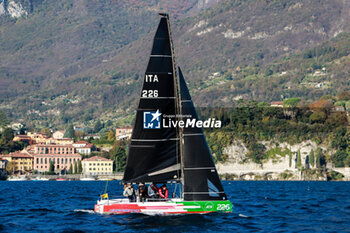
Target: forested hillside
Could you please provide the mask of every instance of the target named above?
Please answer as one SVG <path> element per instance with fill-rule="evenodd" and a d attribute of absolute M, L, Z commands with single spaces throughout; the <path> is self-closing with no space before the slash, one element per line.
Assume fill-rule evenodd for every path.
<path fill-rule="evenodd" d="M 76 0 L 48 1 L 44 0 L 0 0 L 0 107 L 12 121 L 23 121 L 37 127 L 55 127 L 74 122 L 92 126 L 98 118 L 103 121 L 119 118 L 118 124 L 130 125 L 139 93 L 142 77 L 148 60 L 153 34 L 158 22 L 158 11 L 170 12 L 177 62 L 182 67 L 196 106 L 236 106 L 239 99 L 252 99 L 262 101 L 270 101 L 293 97 L 301 97 L 307 101 L 316 100 L 326 94 L 335 95 L 349 88 L 350 38 L 350 2 L 340 0 L 309 0 L 305 1 L 271 0 L 223 0 L 219 1 L 185 0 L 164 1 L 160 0 L 135 1 L 113 0 L 106 1 Z"/>

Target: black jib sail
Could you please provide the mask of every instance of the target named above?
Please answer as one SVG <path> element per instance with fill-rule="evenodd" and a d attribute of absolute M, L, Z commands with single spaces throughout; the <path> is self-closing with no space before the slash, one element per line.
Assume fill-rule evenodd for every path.
<path fill-rule="evenodd" d="M 201 128 L 193 127 L 183 128 L 183 135 L 184 147 L 183 154 L 184 161 L 183 165 L 184 177 L 184 200 L 226 200 L 227 198 L 220 180 L 203 132 Z M 183 120 L 192 119 L 198 119 L 192 100 L 180 68 L 179 69 L 180 89 L 181 97 L 181 101 Z"/>
<path fill-rule="evenodd" d="M 136 118 L 130 145 L 124 177 L 124 182 L 165 182 L 170 180 L 179 179 L 181 175 L 179 139 L 178 129 L 174 128 L 163 128 L 161 124 L 162 120 L 162 115 L 175 115 L 177 112 L 177 87 L 174 72 L 173 52 L 168 20 L 168 16 L 163 14 L 154 38 L 153 46 L 144 79 L 140 100 L 137 111 Z"/>

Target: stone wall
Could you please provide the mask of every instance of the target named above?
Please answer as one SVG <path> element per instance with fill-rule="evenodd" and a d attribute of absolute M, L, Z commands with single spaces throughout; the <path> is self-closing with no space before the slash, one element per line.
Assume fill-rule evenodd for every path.
<path fill-rule="evenodd" d="M 290 163 L 289 155 L 281 156 L 283 155 L 276 155 L 274 159 L 269 159 L 262 164 L 257 164 L 251 161 L 247 161 L 247 157 L 248 149 L 241 140 L 236 140 L 229 146 L 223 149 L 223 153 L 228 156 L 226 163 L 217 163 L 217 169 L 220 175 L 230 174 L 239 179 L 243 179 L 247 180 L 254 179 L 267 179 L 278 180 L 282 177 L 286 177 L 291 180 L 300 180 L 304 179 L 301 172 L 297 169 L 296 164 L 297 152 L 300 150 L 302 166 L 305 167 L 315 168 L 307 163 L 311 150 L 314 150 L 315 158 L 317 148 L 321 148 L 325 153 L 329 152 L 326 147 L 318 145 L 314 142 L 310 141 L 305 141 L 297 144 L 291 145 L 287 143 L 277 143 L 269 141 L 265 141 L 259 142 L 266 147 L 266 151 L 278 147 L 283 150 L 287 149 L 292 151 L 292 159 Z M 321 179 L 324 180 L 323 176 Z"/>

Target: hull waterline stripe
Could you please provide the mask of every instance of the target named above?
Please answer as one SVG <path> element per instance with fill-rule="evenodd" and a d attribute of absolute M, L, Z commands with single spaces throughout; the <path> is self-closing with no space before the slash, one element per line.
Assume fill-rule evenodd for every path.
<path fill-rule="evenodd" d="M 192 100 L 181 100 L 181 102 L 192 102 Z"/>

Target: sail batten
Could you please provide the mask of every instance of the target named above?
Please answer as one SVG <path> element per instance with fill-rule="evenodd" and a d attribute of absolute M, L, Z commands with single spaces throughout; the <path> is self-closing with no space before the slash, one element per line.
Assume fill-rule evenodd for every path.
<path fill-rule="evenodd" d="M 131 141 L 136 141 L 151 142 L 166 141 L 177 140 L 179 140 L 179 138 L 170 138 L 168 139 L 131 139 Z"/>
<path fill-rule="evenodd" d="M 166 173 L 177 171 L 179 171 L 181 166 L 180 164 L 176 164 L 174 165 L 173 165 L 167 168 L 160 170 L 159 171 L 148 174 L 148 176 L 152 176 Z"/>

